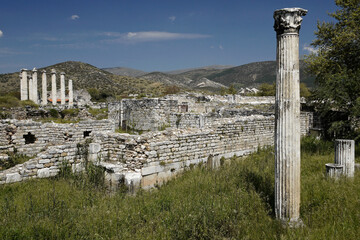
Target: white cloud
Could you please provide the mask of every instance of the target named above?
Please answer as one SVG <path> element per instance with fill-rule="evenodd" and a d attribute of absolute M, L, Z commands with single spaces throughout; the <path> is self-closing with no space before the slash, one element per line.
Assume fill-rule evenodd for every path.
<path fill-rule="evenodd" d="M 309 52 L 310 53 L 314 53 L 315 55 L 318 51 L 319 50 L 313 47 L 304 45 L 306 46 L 303 47 L 303 50 L 305 50 Z"/>
<path fill-rule="evenodd" d="M 176 20 L 176 16 L 170 16 L 169 19 L 172 23 L 173 22 Z"/>
<path fill-rule="evenodd" d="M 187 39 L 194 39 L 207 38 L 211 36 L 202 34 L 184 33 L 175 33 L 167 32 L 151 31 L 147 31 L 145 32 L 136 32 L 120 33 L 108 32 L 103 34 L 103 35 L 111 37 L 116 37 L 118 38 L 107 40 L 104 41 L 109 42 L 139 42 L 160 41 L 170 40 Z"/>
<path fill-rule="evenodd" d="M 75 15 L 77 14 L 73 15 L 69 18 L 72 20 L 76 20 L 80 18 L 79 15 Z"/>
<path fill-rule="evenodd" d="M 221 50 L 223 50 L 224 49 L 222 45 L 220 43 L 219 48 Z"/>
<path fill-rule="evenodd" d="M 9 48 L 0 48 L 0 54 L 3 55 L 8 55 L 6 56 L 13 55 L 19 55 L 30 54 L 30 52 L 23 52 L 15 50 L 13 50 Z"/>
<path fill-rule="evenodd" d="M 3 35 L 3 33 L 0 29 L 0 39 Z"/>

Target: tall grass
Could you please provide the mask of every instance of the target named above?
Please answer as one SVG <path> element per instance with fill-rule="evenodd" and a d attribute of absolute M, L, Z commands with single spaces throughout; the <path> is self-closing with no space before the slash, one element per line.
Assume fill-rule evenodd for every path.
<path fill-rule="evenodd" d="M 195 168 L 186 172 L 157 189 L 150 191 L 140 191 L 135 197 L 119 192 L 111 196 L 102 188 L 90 183 L 79 184 L 74 178 L 64 177 L 23 182 L 0 187 L 0 235 L 2 239 L 357 239 L 360 233 L 360 177 L 357 172 L 353 180 L 343 179 L 336 181 L 326 178 L 324 164 L 333 160 L 333 152 L 319 154 L 307 150 L 302 152 L 301 215 L 306 227 L 299 229 L 286 229 L 273 217 L 274 197 L 274 164 L 273 149 L 268 148 L 243 159 L 233 159 L 229 165 L 225 164 L 218 170 L 210 170 L 203 167 Z M 316 145 L 311 147 L 316 150 Z"/>

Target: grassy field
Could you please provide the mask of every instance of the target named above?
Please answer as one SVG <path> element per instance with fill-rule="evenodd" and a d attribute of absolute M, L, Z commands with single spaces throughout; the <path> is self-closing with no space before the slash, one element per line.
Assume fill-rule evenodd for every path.
<path fill-rule="evenodd" d="M 218 170 L 210 170 L 203 167 L 197 167 L 168 182 L 160 188 L 152 191 L 141 191 L 135 196 L 126 195 L 122 190 L 110 196 L 103 189 L 95 170 L 81 176 L 70 176 L 53 179 L 34 180 L 0 187 L 0 239 L 358 239 L 360 232 L 360 174 L 356 172 L 354 180 L 342 179 L 335 181 L 326 178 L 324 163 L 333 162 L 332 144 L 307 139 L 303 141 L 302 162 L 302 170 L 301 217 L 306 227 L 299 229 L 283 228 L 273 215 L 274 193 L 274 164 L 273 149 L 264 149 L 244 159 L 232 159 L 231 163 L 223 166 Z"/>

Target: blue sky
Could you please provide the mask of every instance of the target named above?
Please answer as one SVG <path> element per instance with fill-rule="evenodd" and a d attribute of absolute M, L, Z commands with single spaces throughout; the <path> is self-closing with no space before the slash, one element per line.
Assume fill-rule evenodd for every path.
<path fill-rule="evenodd" d="M 41 0 L 2 0 L 0 11 L 0 73 L 14 72 L 24 68 L 43 67 L 65 61 L 81 61 L 100 67 L 129 67 L 145 71 L 163 71 L 217 64 L 226 65 L 239 65 L 257 61 L 275 60 L 276 36 L 273 27 L 273 12 L 277 9 L 287 7 L 301 7 L 309 10 L 308 15 L 304 17 L 300 34 L 300 55 L 309 54 L 308 46 L 315 37 L 314 33 L 318 21 L 329 21 L 333 20 L 326 13 L 336 11 L 336 6 L 333 0 L 305 0 L 301 1 L 269 0 L 243 1 L 237 0 L 166 0 L 120 0 L 116 1 L 98 0 L 49 0 L 45 1 Z"/>

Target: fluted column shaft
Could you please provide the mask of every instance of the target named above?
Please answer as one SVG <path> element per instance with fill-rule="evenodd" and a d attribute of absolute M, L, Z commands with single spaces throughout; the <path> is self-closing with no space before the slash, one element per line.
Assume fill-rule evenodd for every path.
<path fill-rule="evenodd" d="M 61 105 L 65 105 L 65 74 L 66 73 L 62 72 L 60 74 L 60 91 Z"/>
<path fill-rule="evenodd" d="M 26 69 L 21 69 L 21 74 L 20 72 L 21 77 L 20 84 L 20 99 L 23 100 L 28 100 L 28 84 L 27 73 Z"/>
<path fill-rule="evenodd" d="M 275 125 L 275 212 L 278 219 L 295 224 L 300 221 L 300 138 L 300 91 L 299 68 L 299 32 L 301 20 L 301 16 L 306 15 L 306 10 L 295 8 L 276 10 L 274 16 L 275 20 L 275 24 L 274 28 L 277 33 L 277 64 L 275 116 L 276 120 Z"/>
<path fill-rule="evenodd" d="M 73 85 L 72 80 L 69 80 L 68 84 L 69 98 L 69 105 L 70 107 L 73 106 Z"/>
<path fill-rule="evenodd" d="M 52 104 L 55 105 L 57 104 L 57 96 L 56 81 L 56 72 L 53 68 L 51 74 L 52 79 L 51 90 L 52 88 L 51 96 L 52 100 Z"/>
<path fill-rule="evenodd" d="M 41 104 L 43 105 L 47 105 L 47 79 L 46 72 L 44 69 L 42 72 L 42 97 Z"/>
<path fill-rule="evenodd" d="M 32 95 L 32 101 L 36 103 L 38 103 L 38 82 L 37 75 L 37 71 L 34 67 L 32 75 L 32 91 L 31 89 Z"/>
<path fill-rule="evenodd" d="M 32 76 L 31 74 L 28 78 L 28 94 L 29 98 L 28 99 L 32 101 L 33 101 L 33 81 Z"/>

